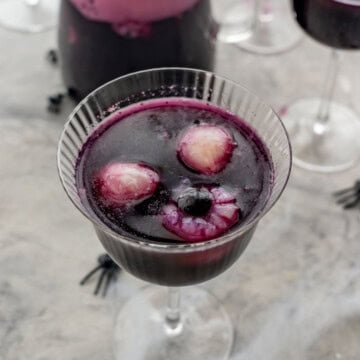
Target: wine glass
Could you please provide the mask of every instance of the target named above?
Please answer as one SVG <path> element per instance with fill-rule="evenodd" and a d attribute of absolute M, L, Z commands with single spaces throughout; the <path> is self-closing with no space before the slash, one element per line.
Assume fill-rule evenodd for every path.
<path fill-rule="evenodd" d="M 124 305 L 117 318 L 115 326 L 114 349 L 116 359 L 142 360 L 147 359 L 165 360 L 190 359 L 216 360 L 227 359 L 231 351 L 233 339 L 233 328 L 229 317 L 220 302 L 202 287 L 184 288 L 180 299 L 180 286 L 192 285 L 206 281 L 222 273 L 232 265 L 246 248 L 260 219 L 271 209 L 285 188 L 291 169 L 291 150 L 286 131 L 278 117 L 271 108 L 241 86 L 209 72 L 178 68 L 164 68 L 143 71 L 124 76 L 109 82 L 92 93 L 81 102 L 70 116 L 60 140 L 58 150 L 58 167 L 62 185 L 74 205 L 93 223 L 97 236 L 112 259 L 131 274 L 150 283 L 163 286 L 148 286 Z M 247 218 L 239 228 L 215 239 L 196 243 L 175 243 L 153 242 L 119 234 L 103 223 L 89 206 L 84 205 L 83 197 L 77 187 L 76 172 L 79 154 L 85 142 L 98 126 L 113 112 L 150 99 L 171 98 L 175 97 L 195 99 L 218 106 L 239 116 L 254 130 L 267 147 L 272 158 L 274 174 L 272 191 L 263 207 Z"/>
<path fill-rule="evenodd" d="M 360 49 L 360 2 L 352 0 L 293 0 L 293 4 L 299 25 L 314 39 L 332 48 L 323 90 L 321 97 L 300 99 L 282 109 L 282 118 L 289 132 L 294 151 L 294 163 L 303 168 L 314 171 L 325 172 L 335 172 L 350 168 L 356 164 L 360 158 L 360 118 L 352 109 L 333 100 L 338 78 L 340 63 L 338 49 Z"/>
<path fill-rule="evenodd" d="M 214 9 L 217 14 L 219 24 L 220 24 L 217 37 L 219 41 L 233 43 L 242 49 L 253 53 L 265 55 L 280 53 L 289 50 L 298 44 L 301 39 L 301 34 L 294 21 L 288 0 L 235 0 L 228 0 L 228 2 L 213 2 Z"/>
<path fill-rule="evenodd" d="M 57 20 L 57 15 L 59 4 L 59 0 L 2 0 L 0 3 L 0 25 L 11 30 L 15 30 L 25 32 L 39 32 L 55 27 Z"/>

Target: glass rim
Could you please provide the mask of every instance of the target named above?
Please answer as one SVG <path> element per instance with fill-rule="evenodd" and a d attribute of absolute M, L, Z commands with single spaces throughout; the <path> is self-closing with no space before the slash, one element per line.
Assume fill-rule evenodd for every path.
<path fill-rule="evenodd" d="M 59 177 L 63 188 L 68 197 L 75 207 L 94 225 L 107 234 L 119 241 L 124 241 L 131 246 L 140 247 L 145 247 L 154 251 L 185 252 L 199 251 L 203 249 L 209 249 L 226 243 L 240 236 L 248 231 L 256 225 L 273 207 L 281 196 L 285 189 L 290 177 L 292 166 L 292 150 L 289 135 L 283 122 L 277 112 L 267 103 L 246 87 L 226 77 L 219 75 L 214 72 L 192 68 L 180 67 L 161 67 L 159 68 L 153 68 L 130 73 L 116 78 L 105 83 L 90 93 L 82 100 L 77 105 L 69 115 L 65 123 L 58 142 L 57 159 L 57 168 Z M 238 229 L 226 233 L 216 238 L 197 242 L 185 242 L 180 244 L 162 243 L 157 243 L 140 239 L 135 239 L 120 234 L 113 230 L 98 219 L 87 212 L 84 206 L 78 206 L 65 186 L 65 181 L 62 174 L 60 161 L 61 159 L 61 153 L 60 149 L 65 135 L 66 130 L 73 119 L 80 109 L 87 103 L 89 99 L 97 94 L 110 85 L 120 81 L 135 77 L 142 74 L 166 72 L 175 72 L 173 71 L 189 72 L 198 74 L 202 73 L 206 75 L 211 76 L 230 84 L 245 91 L 260 103 L 266 105 L 276 117 L 286 137 L 289 151 L 289 160 L 288 169 L 283 186 L 268 208 L 266 210 L 267 200 L 265 203 L 263 209 L 258 212 L 251 220 L 243 225 L 240 225 Z M 201 99 L 196 100 L 203 101 Z M 80 203 L 81 199 L 79 195 Z M 131 106 L 132 104 L 125 107 Z"/>

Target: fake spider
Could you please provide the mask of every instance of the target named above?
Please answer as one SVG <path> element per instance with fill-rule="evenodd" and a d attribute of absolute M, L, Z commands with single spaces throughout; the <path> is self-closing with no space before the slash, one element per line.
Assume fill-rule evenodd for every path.
<path fill-rule="evenodd" d="M 101 254 L 103 255 L 98 256 L 98 266 L 93 269 L 80 281 L 80 285 L 84 285 L 94 274 L 100 271 L 100 275 L 98 280 L 94 291 L 94 295 L 97 295 L 100 291 L 102 284 L 104 283 L 102 292 L 102 296 L 105 297 L 111 281 L 115 281 L 121 269 L 110 257 L 110 256 L 106 254 Z"/>
<path fill-rule="evenodd" d="M 360 182 L 358 179 L 352 187 L 335 192 L 334 195 L 336 199 L 336 202 L 340 205 L 345 209 L 351 209 L 356 207 L 360 205 Z"/>

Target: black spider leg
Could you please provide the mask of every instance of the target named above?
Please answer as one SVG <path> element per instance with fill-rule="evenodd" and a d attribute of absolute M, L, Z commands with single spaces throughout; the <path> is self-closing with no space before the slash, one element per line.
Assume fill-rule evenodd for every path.
<path fill-rule="evenodd" d="M 348 203 L 350 201 L 351 203 L 354 199 L 355 200 L 360 197 L 360 194 L 356 193 L 349 193 L 351 194 L 347 194 L 341 197 L 336 200 L 337 204 L 342 205 Z"/>
<path fill-rule="evenodd" d="M 80 285 L 84 285 L 96 272 L 102 269 L 102 265 L 100 265 L 98 266 L 92 270 L 80 281 Z"/>
<path fill-rule="evenodd" d="M 116 273 L 118 271 L 114 270 L 108 270 L 107 273 L 106 280 L 103 289 L 102 296 L 105 297 L 106 295 L 111 282 L 111 281 L 115 280 L 117 276 Z"/>
<path fill-rule="evenodd" d="M 357 180 L 354 185 L 351 187 L 334 192 L 333 196 L 334 195 L 336 197 L 340 197 L 351 194 L 351 193 L 360 194 L 360 180 Z"/>
<path fill-rule="evenodd" d="M 47 52 L 46 56 L 47 60 L 53 65 L 57 65 L 59 61 L 58 51 L 55 49 L 51 49 Z"/>
<path fill-rule="evenodd" d="M 337 200 L 336 199 L 337 204 L 342 205 L 344 209 L 351 209 L 357 206 L 360 202 L 360 181 L 356 181 L 355 185 L 353 187 L 344 189 L 336 192 L 335 191 L 334 196 Z"/>
<path fill-rule="evenodd" d="M 355 190 L 355 188 L 354 187 L 350 187 L 345 189 L 339 190 L 337 191 L 332 194 L 336 197 L 346 195 L 349 193 L 353 193 Z"/>
<path fill-rule="evenodd" d="M 358 194 L 353 201 L 347 203 L 342 207 L 345 209 L 351 209 L 355 207 L 359 204 L 360 204 L 360 194 Z"/>
<path fill-rule="evenodd" d="M 104 277 L 108 274 L 109 270 L 110 269 L 104 268 L 103 269 L 97 283 L 96 287 L 94 291 L 94 295 L 97 295 L 99 292 L 104 279 L 106 278 Z"/>

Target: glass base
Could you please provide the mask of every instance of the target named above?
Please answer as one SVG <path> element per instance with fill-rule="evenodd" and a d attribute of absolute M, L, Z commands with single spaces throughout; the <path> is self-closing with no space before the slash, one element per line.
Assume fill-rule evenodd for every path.
<path fill-rule="evenodd" d="M 33 6 L 31 0 L 0 0 L 0 26 L 13 30 L 25 32 L 40 32 L 52 28 L 56 25 L 59 2 L 58 0 L 41 0 L 37 3 L 33 0 Z"/>
<path fill-rule="evenodd" d="M 355 360 L 359 359 L 360 350 L 360 346 L 358 334 L 360 333 L 360 318 L 358 308 L 348 315 L 339 319 L 339 315 L 335 316 L 333 322 L 322 329 L 307 350 L 305 358 L 309 360 Z"/>
<path fill-rule="evenodd" d="M 182 327 L 177 331 L 169 333 L 164 321 L 167 295 L 167 288 L 148 286 L 127 302 L 118 315 L 115 326 L 114 347 L 115 359 L 120 360 L 128 359 L 135 360 L 183 360 L 187 359 L 206 360 L 223 360 L 228 359 L 232 348 L 233 338 L 233 327 L 227 314 L 222 306 L 215 297 L 202 288 L 196 287 L 185 288 L 181 290 L 181 305 Z"/>
<path fill-rule="evenodd" d="M 247 25 L 239 25 L 239 39 L 235 43 L 235 45 L 243 50 L 253 53 L 263 55 L 269 55 L 281 53 L 289 50 L 298 45 L 302 37 L 302 32 L 292 16 L 291 17 L 292 12 L 287 1 L 271 2 L 269 6 L 273 6 L 273 8 L 269 7 L 268 12 L 264 11 L 259 16 L 256 21 L 253 20 L 246 30 L 240 34 L 241 30 Z M 251 18 L 254 19 L 254 14 Z"/>
<path fill-rule="evenodd" d="M 354 111 L 347 107 L 337 103 L 331 103 L 330 118 L 326 128 L 316 123 L 316 119 L 320 106 L 321 99 L 301 99 L 292 104 L 281 111 L 281 116 L 285 126 L 288 131 L 293 151 L 293 160 L 295 164 L 302 168 L 315 171 L 324 172 L 333 172 L 345 170 L 355 166 L 360 159 L 360 143 L 359 139 L 360 131 L 360 117 Z"/>

